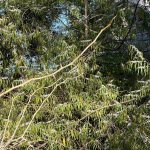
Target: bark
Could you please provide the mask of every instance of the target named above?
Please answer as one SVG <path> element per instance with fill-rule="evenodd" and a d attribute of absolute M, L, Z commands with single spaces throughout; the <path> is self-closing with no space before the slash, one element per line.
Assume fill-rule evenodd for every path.
<path fill-rule="evenodd" d="M 87 40 L 88 36 L 88 0 L 84 0 L 85 10 L 85 37 Z"/>

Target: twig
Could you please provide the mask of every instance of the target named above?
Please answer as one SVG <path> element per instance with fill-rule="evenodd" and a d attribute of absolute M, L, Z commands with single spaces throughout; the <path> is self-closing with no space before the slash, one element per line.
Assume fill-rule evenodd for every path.
<path fill-rule="evenodd" d="M 7 130 L 10 119 L 11 114 L 13 109 L 14 104 L 14 100 L 20 95 L 22 94 L 20 92 L 18 95 L 17 93 L 17 97 L 16 95 L 12 100 L 10 109 L 9 114 L 7 119 L 7 123 L 6 123 L 4 131 L 0 145 L 3 145 L 3 142 L 5 138 L 6 130 Z"/>
<path fill-rule="evenodd" d="M 98 109 L 92 111 L 83 117 L 79 120 L 78 119 L 78 123 L 85 119 L 86 118 L 94 113 L 96 113 L 98 111 L 102 110 L 106 108 L 110 108 L 121 104 L 125 104 L 130 102 L 135 101 L 135 99 L 131 99 L 133 100 L 130 100 L 122 102 L 118 103 L 120 102 L 106 106 L 98 108 Z"/>

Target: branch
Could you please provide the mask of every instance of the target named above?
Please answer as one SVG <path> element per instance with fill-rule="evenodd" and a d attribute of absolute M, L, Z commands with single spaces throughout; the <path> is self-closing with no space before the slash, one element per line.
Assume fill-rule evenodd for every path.
<path fill-rule="evenodd" d="M 124 102 L 119 102 L 112 104 L 106 106 L 100 107 L 97 109 L 93 110 L 84 116 L 76 122 L 73 122 L 72 126 L 68 126 L 64 131 L 64 132 L 70 130 L 70 128 L 74 127 L 72 128 L 74 128 L 82 121 L 91 115 L 101 110 L 113 107 L 120 105 L 127 104 L 135 101 L 137 99 L 130 99 L 132 100 L 122 101 Z"/>
<path fill-rule="evenodd" d="M 21 142 L 29 128 L 33 122 L 34 119 L 37 114 L 41 109 L 45 103 L 52 95 L 56 90 L 57 88 L 63 84 L 68 83 L 66 82 L 77 78 L 81 76 L 82 75 L 78 75 L 78 76 L 71 78 L 67 78 L 63 81 L 59 83 L 57 83 L 60 79 L 57 80 L 53 85 L 54 87 L 48 96 L 46 97 L 38 108 L 32 116 L 31 120 L 27 123 L 27 126 L 22 135 L 17 139 L 13 140 L 15 136 L 21 122 L 24 116 L 26 110 L 30 102 L 32 97 L 39 89 L 38 89 L 33 93 L 31 94 L 30 99 L 26 106 L 24 108 L 23 112 L 21 112 L 22 115 L 17 125 L 16 126 L 15 131 L 14 131 L 12 136 L 11 137 L 6 143 L 5 145 L 4 143 L 4 148 L 8 147 L 11 143 L 11 142 L 21 140 Z"/>
<path fill-rule="evenodd" d="M 5 95 L 14 90 L 24 86 L 32 82 L 36 81 L 50 77 L 54 76 L 58 73 L 67 68 L 71 66 L 85 53 L 97 40 L 101 34 L 111 26 L 113 22 L 116 17 L 117 16 L 113 17 L 111 21 L 109 22 L 107 26 L 100 30 L 100 31 L 93 41 L 76 57 L 73 61 L 66 65 L 60 68 L 54 72 L 48 75 L 42 76 L 43 77 L 32 78 L 28 80 L 27 80 L 24 82 L 16 86 L 12 87 L 9 89 L 5 91 L 0 93 L 0 97 L 4 96 Z"/>
<path fill-rule="evenodd" d="M 134 12 L 132 21 L 128 31 L 126 35 L 119 46 L 115 49 L 113 50 L 117 50 L 121 48 L 126 41 L 128 37 L 131 32 L 132 29 L 135 21 L 136 20 L 136 16 L 137 10 L 140 0 L 138 0 L 137 4 L 136 4 Z"/>

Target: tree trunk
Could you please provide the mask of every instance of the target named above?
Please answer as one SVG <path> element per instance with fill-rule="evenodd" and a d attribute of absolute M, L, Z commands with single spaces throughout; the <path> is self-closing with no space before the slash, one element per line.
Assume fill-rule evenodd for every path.
<path fill-rule="evenodd" d="M 87 40 L 88 36 L 88 0 L 84 0 L 85 10 L 85 37 Z"/>

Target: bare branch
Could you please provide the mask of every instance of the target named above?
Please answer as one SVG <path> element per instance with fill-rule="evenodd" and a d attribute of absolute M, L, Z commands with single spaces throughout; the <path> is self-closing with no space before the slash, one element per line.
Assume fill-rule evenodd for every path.
<path fill-rule="evenodd" d="M 43 76 L 41 77 L 33 78 L 29 79 L 22 83 L 16 86 L 12 87 L 9 89 L 5 91 L 0 93 L 0 97 L 4 96 L 5 95 L 14 90 L 24 86 L 32 82 L 33 82 L 47 78 L 55 76 L 56 74 L 67 68 L 71 66 L 85 53 L 97 40 L 101 34 L 111 26 L 116 17 L 117 16 L 113 17 L 111 21 L 109 22 L 107 26 L 106 26 L 102 29 L 100 31 L 93 41 L 76 57 L 73 61 L 66 65 L 60 68 L 54 72 L 48 75 Z"/>

